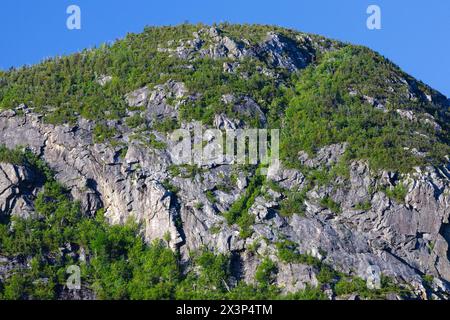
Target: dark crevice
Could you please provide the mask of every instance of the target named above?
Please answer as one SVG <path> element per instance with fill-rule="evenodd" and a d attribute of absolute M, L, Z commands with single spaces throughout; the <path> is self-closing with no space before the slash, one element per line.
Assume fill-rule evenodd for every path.
<path fill-rule="evenodd" d="M 98 185 L 96 181 L 94 179 L 88 178 L 86 181 L 86 186 L 93 191 L 96 198 L 97 201 L 98 199 L 98 204 L 95 205 L 95 211 L 99 210 L 100 208 L 104 208 L 104 204 L 103 202 L 101 193 L 98 190 Z M 89 207 L 91 210 L 92 205 L 90 202 Z M 95 212 L 92 213 L 95 214 Z"/>
<path fill-rule="evenodd" d="M 450 223 L 446 223 L 448 224 L 442 224 L 439 234 L 444 238 L 447 243 L 447 260 L 450 261 Z"/>
<path fill-rule="evenodd" d="M 234 281 L 239 282 L 243 277 L 243 263 L 240 252 L 234 251 L 231 253 L 230 260 L 230 270 L 231 276 L 236 280 Z"/>
<path fill-rule="evenodd" d="M 181 206 L 178 199 L 177 195 L 173 192 L 167 191 L 170 195 L 170 209 L 174 219 L 175 219 L 175 225 L 176 229 L 182 240 L 181 242 L 177 244 L 177 248 L 178 252 L 179 250 L 182 246 L 186 244 L 186 237 L 183 226 L 183 223 L 180 212 L 181 212 Z"/>

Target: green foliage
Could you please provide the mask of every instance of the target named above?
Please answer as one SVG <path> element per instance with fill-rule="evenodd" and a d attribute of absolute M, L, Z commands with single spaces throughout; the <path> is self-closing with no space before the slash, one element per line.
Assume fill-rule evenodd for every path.
<path fill-rule="evenodd" d="M 61 249 L 69 244 L 72 249 L 84 248 L 90 256 L 89 263 L 83 265 L 83 281 L 90 282 L 99 299 L 167 299 L 173 297 L 175 284 L 180 280 L 177 257 L 161 242 L 155 242 L 148 247 L 138 235 L 137 225 L 129 224 L 118 226 L 109 226 L 102 216 L 100 211 L 95 219 L 81 216 L 78 204 L 71 202 L 68 195 L 62 187 L 50 181 L 35 201 L 35 207 L 41 218 L 14 220 L 14 230 L 10 232 L 1 231 L 1 254 L 9 256 L 33 256 L 32 270 L 20 270 L 20 279 L 13 277 L 6 281 L 3 297 L 13 299 L 31 297 L 37 299 L 51 299 L 66 280 L 58 275 L 65 274 L 66 267 L 74 263 L 68 254 L 59 255 Z M 41 282 L 41 278 L 47 278 L 48 282 Z M 60 257 L 53 261 L 49 257 Z"/>
<path fill-rule="evenodd" d="M 28 219 L 13 218 L 10 223 L 1 225 L 0 234 L 0 253 L 5 256 L 13 256 L 32 257 L 30 270 L 17 270 L 15 274 L 4 283 L 4 299 L 19 299 L 28 297 L 36 299 L 53 299 L 58 282 L 58 272 L 63 269 L 66 262 L 69 266 L 71 261 L 69 257 L 60 254 L 60 248 L 65 248 L 66 244 L 77 238 L 80 231 L 70 227 L 81 218 L 79 211 L 79 205 L 69 200 L 68 195 L 61 186 L 52 181 L 45 183 L 43 192 L 39 194 L 35 202 L 37 217 Z M 12 224 L 14 228 L 8 228 Z M 51 264 L 49 259 L 53 260 Z"/>
<path fill-rule="evenodd" d="M 297 214 L 301 216 L 305 213 L 306 209 L 305 200 L 307 199 L 306 194 L 308 189 L 304 189 L 301 191 L 293 191 L 287 192 L 286 197 L 281 203 L 280 211 L 279 211 L 282 216 L 289 217 L 293 215 L 293 214 Z"/>
<path fill-rule="evenodd" d="M 224 214 L 227 221 L 230 224 L 236 223 L 240 217 L 248 211 L 253 203 L 254 199 L 260 194 L 263 177 L 260 175 L 256 174 L 250 182 L 246 190 L 245 194 L 234 203 L 228 212 Z"/>
<path fill-rule="evenodd" d="M 366 299 L 384 299 L 387 294 L 392 293 L 399 294 L 400 296 L 408 294 L 408 290 L 401 288 L 393 283 L 391 279 L 383 275 L 381 277 L 381 285 L 379 289 L 368 289 L 367 286 L 366 281 L 358 277 L 343 277 L 335 284 L 334 289 L 336 295 L 340 296 L 347 295 L 355 293 Z"/>
<path fill-rule="evenodd" d="M 0 223 L 0 254 L 4 256 L 14 256 L 29 257 L 30 268 L 17 270 L 0 285 L 0 299 L 54 299 L 65 282 L 65 272 L 68 265 L 80 264 L 82 272 L 82 280 L 84 284 L 94 290 L 98 299 L 300 299 L 322 299 L 326 298 L 319 288 L 308 287 L 298 292 L 284 296 L 280 294 L 280 289 L 273 285 L 277 269 L 277 264 L 267 258 L 262 261 L 255 274 L 256 286 L 247 285 L 241 282 L 233 287 L 230 283 L 230 257 L 205 250 L 193 256 L 189 273 L 184 274 L 181 269 L 178 255 L 169 249 L 162 239 L 147 246 L 139 235 L 138 226 L 130 222 L 123 225 L 110 226 L 105 220 L 103 210 L 98 211 L 95 218 L 82 216 L 77 203 L 72 202 L 66 190 L 55 182 L 46 182 L 43 192 L 38 195 L 35 204 L 39 216 L 25 220 L 18 218 L 14 218 L 14 227 Z M 404 293 L 386 278 L 382 278 L 382 289 L 374 291 L 367 290 L 361 279 L 353 279 L 343 276 L 309 256 L 297 254 L 295 245 L 291 242 L 285 241 L 278 245 L 280 259 L 286 262 L 310 264 L 320 269 L 318 279 L 320 283 L 333 283 L 337 278 L 342 277 L 335 285 L 336 294 L 343 295 L 356 292 L 364 297 L 375 298 L 389 292 Z M 88 258 L 85 262 L 74 261 L 70 254 L 82 248 L 86 251 Z M 63 250 L 70 243 L 71 251 Z"/>
<path fill-rule="evenodd" d="M 195 179 L 196 177 L 200 177 L 201 179 L 202 174 L 205 173 L 205 169 L 204 169 L 194 164 L 192 165 L 188 164 L 184 164 L 186 165 L 170 165 L 168 169 L 172 176 L 175 177 L 179 176 L 180 177 L 186 179 Z"/>
<path fill-rule="evenodd" d="M 14 149 L 10 149 L 4 146 L 5 145 L 0 145 L 0 162 L 6 163 L 10 163 L 16 165 L 24 166 L 32 169 L 40 175 L 45 179 L 49 180 L 53 179 L 53 173 L 52 171 L 43 160 L 38 157 L 28 149 L 21 147 L 17 147 Z M 39 179 L 39 177 L 36 178 Z"/>
<path fill-rule="evenodd" d="M 156 121 L 153 125 L 153 129 L 163 133 L 171 132 L 178 128 L 179 127 L 178 122 L 178 121 L 172 118 L 167 118 L 160 121 Z"/>
<path fill-rule="evenodd" d="M 362 293 L 367 291 L 366 281 L 360 278 L 354 278 L 352 279 L 342 279 L 337 282 L 335 286 L 335 292 L 338 296 L 355 293 Z"/>
<path fill-rule="evenodd" d="M 263 67 L 265 64 L 255 59 L 248 59 L 242 62 L 236 73 L 223 73 L 223 64 L 228 59 L 218 59 L 200 58 L 192 61 L 193 68 L 183 68 L 183 61 L 164 52 L 157 51 L 159 47 L 169 47 L 169 39 L 175 45 L 181 40 L 192 39 L 193 33 L 207 26 L 183 24 L 175 27 L 146 28 L 142 34 L 130 34 L 111 45 L 105 45 L 68 56 L 45 60 L 38 65 L 11 70 L 2 74 L 0 85 L 0 109 L 11 108 L 24 103 L 43 113 L 48 122 L 57 124 L 69 122 L 74 123 L 78 116 L 97 121 L 105 119 L 123 119 L 126 113 L 126 103 L 123 98 L 125 94 L 146 85 L 151 88 L 170 79 L 184 82 L 190 91 L 201 94 L 196 102 L 182 104 L 180 108 L 181 118 L 186 120 L 195 119 L 211 123 L 214 113 L 219 112 L 233 113 L 232 109 L 221 103 L 221 95 L 228 93 L 251 96 L 265 109 L 278 109 L 278 103 L 284 99 L 281 87 L 275 80 L 257 71 L 258 67 Z M 240 26 L 223 25 L 222 32 L 240 42 L 243 35 L 236 30 L 244 30 L 250 39 L 263 38 L 271 27 L 263 26 Z M 175 128 L 178 122 L 172 119 L 154 123 L 154 129 L 161 132 L 167 132 Z M 100 75 L 112 75 L 112 81 L 103 86 L 96 82 Z M 276 28 L 291 39 L 295 39 L 296 32 Z M 138 125 L 140 119 L 135 118 L 128 120 L 131 127 Z M 247 73 L 246 79 L 241 78 L 240 73 Z M 280 115 L 279 110 L 274 112 L 274 117 Z M 249 123 L 255 119 L 249 118 Z"/>
<path fill-rule="evenodd" d="M 238 98 L 245 96 L 251 97 L 255 101 L 261 106 L 263 110 L 271 110 L 274 119 L 279 119 L 281 115 L 280 107 L 277 102 L 282 103 L 284 94 L 284 87 L 279 84 L 272 78 L 257 71 L 265 66 L 263 62 L 253 59 L 247 58 L 242 60 L 235 73 L 223 73 L 223 64 L 229 60 L 225 59 L 213 59 L 205 58 L 196 60 L 193 64 L 194 69 L 188 75 L 179 78 L 193 92 L 203 94 L 194 101 L 189 101 L 180 106 L 180 118 L 187 121 L 194 120 L 201 121 L 206 124 L 211 124 L 215 114 L 220 113 L 224 113 L 233 118 L 237 117 L 245 121 L 253 127 L 260 127 L 261 124 L 257 118 L 251 115 L 235 111 L 232 104 L 225 104 L 222 99 L 223 95 L 231 93 Z M 246 73 L 246 79 L 239 75 L 243 73 Z"/>
<path fill-rule="evenodd" d="M 157 138 L 155 134 L 147 131 L 143 130 L 133 134 L 129 137 L 132 139 L 138 141 L 144 146 L 148 148 L 154 148 L 152 149 L 162 150 L 166 148 L 166 144 L 158 138 Z"/>
<path fill-rule="evenodd" d="M 326 294 L 319 288 L 315 288 L 308 285 L 304 290 L 299 291 L 295 293 L 288 294 L 286 297 L 286 300 L 328 300 L 328 298 Z"/>
<path fill-rule="evenodd" d="M 69 192 L 50 176 L 34 202 L 37 215 L 26 219 L 18 218 L 0 223 L 0 255 L 13 258 L 18 257 L 29 261 L 29 268 L 12 270 L 10 277 L 0 283 L 0 299 L 55 299 L 65 284 L 67 266 L 75 264 L 80 266 L 83 286 L 93 289 L 98 299 L 302 299 L 319 297 L 312 287 L 293 295 L 281 296 L 280 289 L 272 285 L 277 266 L 267 258 L 259 266 L 256 276 L 259 286 L 246 285 L 240 281 L 234 288 L 230 283 L 230 257 L 205 250 L 193 255 L 190 270 L 186 275 L 180 268 L 180 263 L 178 254 L 169 249 L 165 243 L 170 239 L 166 234 L 163 240 L 155 241 L 149 245 L 145 244 L 139 233 L 139 226 L 131 222 L 120 225 L 109 225 L 104 216 L 104 210 L 99 210 L 93 218 L 82 215 L 78 203 L 72 201 Z M 3 161 L 12 160 L 19 164 L 43 168 L 45 164 L 39 162 L 27 152 L 0 148 Z M 80 254 L 82 249 L 86 255 L 85 261 L 75 260 L 73 254 Z"/>
<path fill-rule="evenodd" d="M 132 128 L 136 128 L 144 124 L 145 124 L 145 120 L 141 115 L 137 114 L 134 115 L 125 119 L 125 122 L 128 127 Z"/>
<path fill-rule="evenodd" d="M 391 188 L 386 188 L 384 191 L 387 196 L 392 199 L 398 202 L 399 203 L 404 203 L 406 195 L 408 191 L 406 187 L 401 183 L 398 184 Z"/>
<path fill-rule="evenodd" d="M 125 94 L 144 86 L 151 88 L 170 79 L 184 82 L 195 98 L 180 102 L 179 119 L 160 119 L 151 124 L 153 129 L 163 133 L 171 131 L 179 125 L 178 121 L 195 119 L 211 125 L 215 113 L 221 113 L 244 120 L 253 128 L 262 125 L 256 117 L 235 110 L 233 105 L 222 102 L 222 95 L 232 93 L 238 100 L 247 95 L 258 103 L 266 115 L 269 128 L 282 128 L 281 154 L 285 162 L 298 167 L 297 155 L 300 150 L 313 154 L 321 147 L 334 143 L 349 142 L 346 159 L 333 174 L 344 175 L 348 161 L 354 159 L 368 159 L 372 170 L 385 169 L 408 171 L 416 165 L 440 164 L 449 152 L 449 113 L 442 106 L 426 100 L 423 93 L 434 94 L 433 90 L 405 74 L 396 66 L 376 53 L 364 47 L 347 45 L 312 35 L 308 38 L 320 42 L 320 49 L 309 42 L 298 32 L 274 26 L 248 25 L 235 25 L 224 23 L 219 26 L 219 32 L 242 44 L 243 37 L 253 44 L 265 40 L 269 31 L 276 31 L 286 42 L 308 48 L 315 58 L 309 66 L 297 74 L 291 75 L 285 70 L 273 67 L 266 57 L 242 59 L 235 72 L 223 72 L 223 63 L 233 62 L 229 59 L 214 59 L 198 56 L 190 62 L 193 68 L 184 68 L 186 62 L 157 48 L 177 47 L 178 43 L 193 38 L 192 34 L 208 26 L 184 24 L 173 27 L 148 27 L 140 34 L 130 34 L 111 45 L 105 45 L 80 52 L 70 56 L 48 59 L 37 65 L 2 72 L 0 82 L 0 109 L 7 109 L 25 103 L 44 115 L 46 121 L 52 123 L 73 123 L 80 117 L 95 120 L 98 126 L 94 129 L 94 142 L 107 142 L 116 134 L 102 122 L 109 119 L 124 120 L 129 127 L 138 128 L 145 121 L 138 115 L 126 118 Z M 404 120 L 394 111 L 405 106 L 419 114 L 427 113 L 435 117 L 443 130 L 437 133 L 426 123 Z M 367 96 L 386 101 L 387 112 L 380 111 L 361 97 Z M 110 75 L 113 80 L 102 87 L 97 81 L 101 75 Z M 158 149 L 164 146 L 151 137 L 146 143 Z M 277 71 L 278 78 L 273 78 L 260 70 Z M 417 91 L 418 99 L 410 100 L 409 90 Z M 413 153 L 413 148 L 428 155 L 424 158 Z M 208 35 L 201 33 L 206 46 L 211 40 Z M 318 175 L 316 180 L 324 182 L 331 177 Z M 328 52 L 322 49 L 332 47 L 336 49 Z"/>
<path fill-rule="evenodd" d="M 235 223 L 240 226 L 241 230 L 240 235 L 244 238 L 250 237 L 252 233 L 251 228 L 254 222 L 254 217 L 250 215 L 248 211 L 253 204 L 257 196 L 261 195 L 261 187 L 264 182 L 265 177 L 261 175 L 257 171 L 249 183 L 244 195 L 239 198 L 224 215 L 227 221 L 230 225 Z"/>
<path fill-rule="evenodd" d="M 53 123 L 61 123 L 73 121 L 77 114 L 89 119 L 98 120 L 104 119 L 105 115 L 111 119 L 121 119 L 124 115 L 126 106 L 123 97 L 126 93 L 130 92 L 147 84 L 155 84 L 166 81 L 172 72 L 181 73 L 178 60 L 158 51 L 158 46 L 167 45 L 167 41 L 191 38 L 193 32 L 201 26 L 188 25 L 184 24 L 176 27 L 152 28 L 146 28 L 142 34 L 131 34 L 112 45 L 102 45 L 101 47 L 83 51 L 70 56 L 46 60 L 35 66 L 14 69 L 3 74 L 0 86 L 0 109 L 9 108 L 25 103 L 42 111 L 49 111 L 47 106 L 51 106 L 52 111 L 46 119 Z M 104 86 L 98 85 L 97 80 L 98 76 L 103 74 L 111 75 L 113 80 Z M 160 76 L 167 73 L 166 77 Z"/>
<path fill-rule="evenodd" d="M 371 201 L 369 200 L 366 201 L 361 203 L 357 203 L 359 204 L 355 205 L 355 209 L 358 210 L 367 211 L 371 209 L 372 207 Z"/>
<path fill-rule="evenodd" d="M 180 176 L 181 174 L 181 166 L 174 165 L 170 165 L 168 168 L 169 173 L 174 177 Z"/>
<path fill-rule="evenodd" d="M 428 286 L 429 287 L 431 287 L 433 283 L 434 279 L 434 276 L 432 275 L 423 275 L 422 277 L 424 284 Z"/>
<path fill-rule="evenodd" d="M 150 134 L 148 135 L 147 146 L 151 147 L 155 149 L 162 150 L 166 148 L 167 147 L 165 143 L 157 138 L 154 134 Z"/>
<path fill-rule="evenodd" d="M 287 240 L 283 240 L 276 243 L 276 245 L 278 252 L 278 256 L 281 261 L 288 263 L 307 264 L 307 265 L 319 267 L 321 264 L 320 260 L 308 254 L 300 254 L 298 251 L 298 245 L 291 241 Z"/>
<path fill-rule="evenodd" d="M 175 186 L 171 183 L 169 179 L 167 179 L 161 184 L 163 185 L 165 189 L 169 191 L 175 195 L 180 191 L 180 188 Z"/>
<path fill-rule="evenodd" d="M 277 264 L 268 258 L 265 258 L 259 265 L 256 271 L 255 275 L 255 279 L 258 283 L 260 286 L 265 287 L 269 286 L 274 281 L 274 277 L 277 271 Z"/>
<path fill-rule="evenodd" d="M 201 202 L 197 202 L 194 206 L 197 210 L 202 210 L 204 206 L 205 205 Z"/>
<path fill-rule="evenodd" d="M 201 269 L 201 272 L 197 282 L 199 286 L 203 286 L 209 289 L 226 289 L 225 285 L 230 273 L 229 268 L 229 258 L 222 254 L 215 254 L 209 251 L 204 251 L 195 261 Z"/>
<path fill-rule="evenodd" d="M 281 186 L 280 185 L 280 184 L 270 179 L 268 179 L 267 178 L 266 183 L 267 188 L 279 193 L 282 193 L 286 192 L 286 189 Z"/>
<path fill-rule="evenodd" d="M 206 194 L 205 192 L 206 197 L 211 204 L 215 204 L 217 201 L 217 200 L 215 196 L 213 191 L 212 190 L 208 190 L 207 192 L 206 190 Z"/>
<path fill-rule="evenodd" d="M 409 99 L 409 88 L 430 92 L 429 88 L 415 81 L 381 56 L 365 48 L 345 45 L 314 36 L 312 40 L 320 40 L 321 46 L 337 49 L 323 55 L 318 48 L 310 48 L 318 55 L 313 64 L 292 77 L 284 70 L 276 70 L 280 75 L 276 80 L 259 71 L 272 68 L 267 61 L 250 58 L 242 59 L 235 73 L 223 73 L 223 63 L 232 62 L 228 59 L 197 58 L 192 60 L 192 68 L 182 68 L 185 62 L 158 50 L 172 40 L 174 46 L 181 40 L 192 39 L 192 33 L 206 26 L 184 24 L 176 27 L 148 28 L 141 34 L 132 34 L 110 46 L 106 45 L 69 56 L 47 60 L 37 65 L 0 73 L 0 109 L 7 109 L 25 103 L 44 115 L 45 121 L 51 123 L 74 123 L 79 117 L 94 120 L 93 143 L 114 143 L 119 132 L 105 124 L 108 119 L 124 120 L 130 128 L 142 128 L 146 121 L 139 115 L 125 118 L 127 108 L 124 95 L 145 85 L 151 87 L 171 79 L 184 82 L 195 100 L 179 101 L 180 120 L 199 120 L 211 125 L 215 113 L 222 113 L 243 120 L 250 126 L 258 127 L 262 124 L 254 117 L 240 113 L 222 101 L 222 95 L 232 93 L 239 99 L 247 95 L 259 104 L 267 117 L 269 128 L 281 128 L 281 154 L 285 163 L 303 170 L 310 184 L 303 190 L 289 192 L 279 208 L 282 215 L 302 214 L 307 191 L 316 185 L 327 185 L 337 177 L 348 178 L 348 162 L 354 159 L 367 159 L 372 170 L 386 169 L 405 172 L 418 165 L 440 164 L 449 153 L 448 111 L 418 95 L 416 100 Z M 263 299 L 280 297 L 279 289 L 271 284 L 277 266 L 267 258 L 258 267 L 256 287 L 240 283 L 232 289 L 229 284 L 229 257 L 206 251 L 195 259 L 187 275 L 180 270 L 178 256 L 159 241 L 146 246 L 139 234 L 139 227 L 132 223 L 112 227 L 106 222 L 101 211 L 93 219 L 82 215 L 78 203 L 72 201 L 68 191 L 54 181 L 51 170 L 31 152 L 19 149 L 9 150 L 0 145 L 0 161 L 35 168 L 45 186 L 35 201 L 37 216 L 0 222 L 0 254 L 10 257 L 29 258 L 30 269 L 15 272 L 0 285 L 0 297 L 7 299 L 52 299 L 63 286 L 66 266 L 75 262 L 67 247 L 76 253 L 85 250 L 90 258 L 82 264 L 83 280 L 103 299 L 165 299 L 180 298 Z M 309 255 L 300 254 L 296 245 L 286 240 L 277 244 L 280 260 L 289 263 L 305 263 L 319 269 L 318 282 L 333 284 L 335 292 L 343 295 L 356 292 L 366 297 L 374 297 L 398 289 L 384 278 L 383 289 L 373 292 L 367 289 L 362 280 L 341 275 Z M 256 172 L 245 192 L 224 215 L 228 223 L 239 225 L 243 239 L 251 235 L 254 218 L 248 212 L 266 181 Z M 269 31 L 275 31 L 290 42 L 310 46 L 297 32 L 271 26 L 230 25 L 225 23 L 220 26 L 220 32 L 239 42 L 244 37 L 254 44 L 263 40 Z M 304 169 L 299 167 L 298 152 L 302 150 L 313 156 L 320 147 L 347 141 L 348 147 L 343 159 L 331 168 Z M 418 121 L 405 121 L 395 110 L 405 106 L 419 114 L 426 112 L 434 116 L 443 129 L 440 133 Z M 131 136 L 149 147 L 159 149 L 166 147 L 147 127 Z M 202 169 L 194 165 L 169 168 L 172 175 L 195 179 L 202 176 Z M 171 131 L 180 124 L 174 119 L 151 122 L 151 129 L 164 133 Z M 309 288 L 286 297 L 294 299 L 324 298 L 319 288 Z M 384 192 L 399 203 L 404 201 L 406 190 L 401 183 Z M 364 96 L 386 101 L 386 112 L 374 108 Z M 327 196 L 320 204 L 339 214 L 340 206 Z M 112 81 L 102 87 L 96 81 L 102 74 L 112 75 Z M 164 187 L 175 194 L 178 190 L 166 180 Z M 370 203 L 361 203 L 354 208 L 368 210 Z M 216 202 L 212 191 L 205 194 L 211 203 Z M 425 154 L 425 158 L 414 153 L 413 149 Z"/>
<path fill-rule="evenodd" d="M 329 186 L 335 184 L 335 180 L 347 181 L 350 175 L 349 168 L 349 158 L 348 153 L 344 153 L 344 154 L 339 160 L 336 164 L 330 167 L 320 167 L 312 169 L 304 166 L 299 166 L 299 167 L 306 178 L 307 186 L 304 190 L 302 190 L 306 197 L 307 192 L 314 188 L 314 186 Z"/>
<path fill-rule="evenodd" d="M 334 282 L 339 277 L 339 273 L 329 266 L 324 264 L 320 264 L 320 270 L 316 277 L 320 284 L 330 284 Z"/>
<path fill-rule="evenodd" d="M 323 197 L 325 198 L 321 199 L 320 204 L 321 206 L 330 210 L 334 213 L 338 214 L 341 213 L 341 208 L 339 204 L 335 202 L 332 198 L 328 197 Z"/>
<path fill-rule="evenodd" d="M 232 187 L 228 184 L 220 184 L 216 186 L 216 189 L 225 193 L 230 193 L 232 191 Z M 220 177 L 221 179 L 225 179 L 225 177 Z"/>
<path fill-rule="evenodd" d="M 7 281 L 3 289 L 3 291 L 1 295 L 2 299 L 7 300 L 18 300 L 22 298 L 23 298 L 27 291 L 26 288 L 27 283 L 25 278 L 18 274 L 13 274 Z"/>
<path fill-rule="evenodd" d="M 386 80 L 400 75 L 412 82 L 412 80 L 395 66 L 375 53 L 365 48 L 352 46 L 347 46 L 339 50 L 325 54 L 316 65 L 311 65 L 293 79 L 295 86 L 293 97 L 286 111 L 285 124 L 282 131 L 281 152 L 284 159 L 293 166 L 297 166 L 297 155 L 300 150 L 313 154 L 320 148 L 327 145 L 348 142 L 347 159 L 367 159 L 372 170 L 385 169 L 404 172 L 410 170 L 415 166 L 431 163 L 441 163 L 449 151 L 448 136 L 437 134 L 419 123 L 405 121 L 394 111 L 406 103 L 409 107 L 422 112 L 439 113 L 437 107 L 422 99 L 412 102 L 406 98 L 409 86 L 399 83 L 392 84 L 394 90 L 388 91 Z M 388 113 L 378 110 L 363 100 L 362 95 L 389 100 Z M 425 159 L 409 151 L 414 148 L 429 155 Z M 350 95 L 351 89 L 361 95 Z"/>
<path fill-rule="evenodd" d="M 180 274 L 177 257 L 166 247 L 159 242 L 155 242 L 148 250 L 138 246 L 137 252 L 132 252 L 131 261 L 134 262 L 133 271 L 133 277 L 129 284 L 130 299 L 168 299 L 172 297 L 177 283 L 179 282 Z"/>
<path fill-rule="evenodd" d="M 14 164 L 20 165 L 29 166 L 40 173 L 44 175 L 46 179 L 51 180 L 53 176 L 53 173 L 44 160 L 43 160 L 33 153 L 30 149 L 26 148 L 16 147 L 18 148 L 12 150 L 8 149 L 7 150 L 4 146 L 0 146 L 0 152 L 4 152 L 3 155 L 9 152 L 13 152 L 17 158 L 22 160 Z M 9 161 L 5 160 L 4 162 L 14 163 Z M 18 153 L 22 153 L 22 155 L 18 155 Z"/>
<path fill-rule="evenodd" d="M 17 165 L 24 165 L 28 162 L 26 156 L 21 148 L 17 148 L 13 150 L 8 149 L 8 148 L 3 145 L 0 145 L 0 162 L 5 163 L 9 163 Z"/>
<path fill-rule="evenodd" d="M 8 257 L 19 257 L 31 260 L 29 269 L 13 270 L 12 276 L 0 285 L 0 296 L 5 299 L 53 299 L 65 282 L 66 267 L 75 263 L 72 257 L 72 252 L 76 253 L 83 248 L 89 256 L 89 263 L 81 262 L 83 281 L 90 283 L 99 298 L 106 299 L 133 298 L 146 299 L 161 299 L 173 297 L 175 284 L 181 279 L 176 255 L 162 243 L 156 242 L 147 247 L 139 235 L 138 225 L 130 223 L 119 226 L 110 226 L 103 217 L 103 212 L 99 211 L 94 219 L 81 215 L 79 203 L 72 201 L 69 193 L 51 178 L 46 178 L 45 173 L 42 178 L 47 180 L 34 202 L 36 216 L 25 219 L 13 217 L 11 221 L 0 223 L 0 255 Z M 8 150 L 1 147 L 2 161 L 11 160 L 18 164 L 33 166 L 50 175 L 42 162 L 37 162 L 30 153 L 14 150 L 8 155 Z"/>
<path fill-rule="evenodd" d="M 126 157 L 128 150 L 128 146 L 124 146 L 119 152 L 119 156 L 123 159 Z"/>
<path fill-rule="evenodd" d="M 99 124 L 96 124 L 93 130 L 93 139 L 94 143 L 102 143 L 106 142 L 110 140 L 117 134 L 117 130 L 114 128 L 106 126 L 108 125 L 101 123 L 97 123 Z"/>
<path fill-rule="evenodd" d="M 268 299 L 268 293 L 255 287 L 246 285 L 240 282 L 236 287 L 231 287 L 229 283 L 230 271 L 230 260 L 228 256 L 221 254 L 217 254 L 205 249 L 192 259 L 197 270 L 189 273 L 177 289 L 176 296 L 177 299 L 238 299 L 242 298 L 247 299 L 254 299 L 254 295 L 258 296 L 262 299 Z"/>
<path fill-rule="evenodd" d="M 209 230 L 209 232 L 212 234 L 216 234 L 220 233 L 221 229 L 222 230 L 221 226 L 217 225 L 212 226 Z"/>

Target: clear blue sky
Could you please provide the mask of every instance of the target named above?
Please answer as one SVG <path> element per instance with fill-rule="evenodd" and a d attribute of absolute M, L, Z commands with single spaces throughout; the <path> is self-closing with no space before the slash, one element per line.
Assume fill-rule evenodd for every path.
<path fill-rule="evenodd" d="M 229 0 L 225 1 L 205 0 L 41 0 L 0 0 L 0 69 L 6 69 L 12 66 L 35 63 L 46 57 L 69 53 L 123 37 L 128 32 L 140 32 L 145 25 L 163 25 L 176 24 L 188 21 L 194 23 L 201 22 L 208 23 L 219 22 L 275 24 L 303 31 L 310 32 L 353 43 L 365 45 L 381 53 L 399 65 L 409 73 L 450 97 L 450 0 L 339 0 Z M 66 8 L 72 4 L 80 5 L 82 12 L 82 31 L 69 31 L 66 27 Z M 382 31 L 371 31 L 366 28 L 366 10 L 369 4 L 379 5 L 382 10 Z"/>

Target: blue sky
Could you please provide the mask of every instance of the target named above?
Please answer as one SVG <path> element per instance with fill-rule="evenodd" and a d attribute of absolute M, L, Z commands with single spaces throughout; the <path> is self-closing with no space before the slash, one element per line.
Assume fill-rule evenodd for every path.
<path fill-rule="evenodd" d="M 224 1 L 202 0 L 56 0 L 0 0 L 0 69 L 7 69 L 12 66 L 36 63 L 46 57 L 70 53 L 108 41 L 123 37 L 128 32 L 139 32 L 147 25 L 162 25 L 177 24 L 187 21 L 194 23 L 201 22 L 208 23 L 219 22 L 275 24 L 303 31 L 310 32 L 353 43 L 365 45 L 379 52 L 393 61 L 409 73 L 450 97 L 450 1 L 446 0 L 340 0 L 277 0 L 273 1 L 259 0 L 230 0 Z M 382 29 L 373 31 L 366 29 L 366 8 L 372 4 L 380 5 L 382 12 Z M 80 6 L 82 13 L 82 29 L 71 31 L 66 28 L 66 8 L 72 4 Z"/>

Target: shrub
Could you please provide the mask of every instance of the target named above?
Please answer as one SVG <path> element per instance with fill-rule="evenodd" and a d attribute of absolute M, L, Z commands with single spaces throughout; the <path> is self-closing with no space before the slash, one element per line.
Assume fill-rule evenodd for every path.
<path fill-rule="evenodd" d="M 291 217 L 294 213 L 303 216 L 306 210 L 305 200 L 307 199 L 306 195 L 307 191 L 305 188 L 304 190 L 295 192 L 287 192 L 286 198 L 281 202 L 280 213 L 283 216 L 287 217 Z"/>
<path fill-rule="evenodd" d="M 142 117 L 141 115 L 137 114 L 134 115 L 125 119 L 125 122 L 128 127 L 132 128 L 136 128 L 145 123 L 145 121 Z"/>
<path fill-rule="evenodd" d="M 334 288 L 336 295 L 340 296 L 355 293 L 363 293 L 367 291 L 368 290 L 366 284 L 366 283 L 363 279 L 359 278 L 355 278 L 349 279 L 343 278 L 336 283 Z"/>
<path fill-rule="evenodd" d="M 356 204 L 355 207 L 356 210 L 368 211 L 369 210 L 372 208 L 372 205 L 370 200 L 367 200 L 367 201 L 360 203 Z"/>
<path fill-rule="evenodd" d="M 93 141 L 96 143 L 103 143 L 108 141 L 114 137 L 117 133 L 117 129 L 109 127 L 107 125 L 99 123 L 100 124 L 96 124 L 93 130 Z"/>
<path fill-rule="evenodd" d="M 390 198 L 400 203 L 404 203 L 406 195 L 407 195 L 407 188 L 402 184 L 400 183 L 395 186 L 396 187 L 385 189 L 385 191 L 386 195 Z"/>
<path fill-rule="evenodd" d="M 257 269 L 255 275 L 255 279 L 258 283 L 260 286 L 265 287 L 269 286 L 274 280 L 274 277 L 277 271 L 277 266 L 273 261 L 268 258 L 265 258 L 260 264 Z"/>
<path fill-rule="evenodd" d="M 306 288 L 297 292 L 288 294 L 286 297 L 287 300 L 328 300 L 328 298 L 326 294 L 319 288 L 315 288 L 308 285 L 307 284 Z"/>
<path fill-rule="evenodd" d="M 276 245 L 278 252 L 278 256 L 282 262 L 291 263 L 305 264 L 313 266 L 320 267 L 321 263 L 318 259 L 310 255 L 306 254 L 302 254 L 298 253 L 298 245 L 291 241 L 287 240 L 283 240 L 276 243 Z"/>
<path fill-rule="evenodd" d="M 205 194 L 206 196 L 206 197 L 211 204 L 215 204 L 217 201 L 213 191 L 209 190 L 208 191 L 207 190 Z"/>
<path fill-rule="evenodd" d="M 320 200 L 320 204 L 321 206 L 330 210 L 335 213 L 339 214 L 342 211 L 340 205 L 334 201 L 334 200 L 327 196 Z"/>
<path fill-rule="evenodd" d="M 251 236 L 252 232 L 251 227 L 254 223 L 254 216 L 250 215 L 248 211 L 253 204 L 257 196 L 261 195 L 261 188 L 264 182 L 264 177 L 257 172 L 249 183 L 244 195 L 239 198 L 224 215 L 225 218 L 230 225 L 236 223 L 240 226 L 241 230 L 240 235 L 244 238 Z"/>
<path fill-rule="evenodd" d="M 161 121 L 155 121 L 153 124 L 153 129 L 154 129 L 162 133 L 172 132 L 173 131 L 179 127 L 177 120 L 176 120 L 172 118 L 166 118 Z"/>

